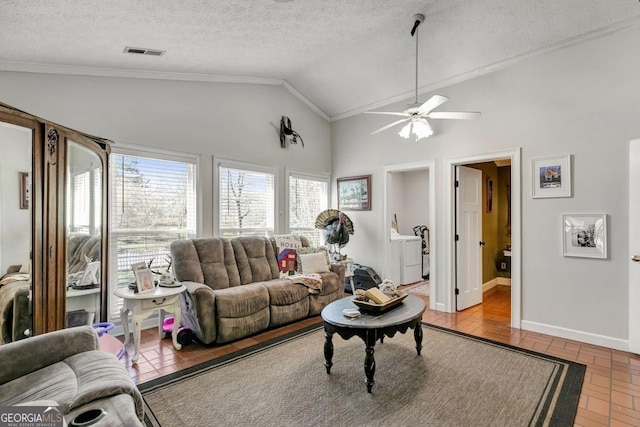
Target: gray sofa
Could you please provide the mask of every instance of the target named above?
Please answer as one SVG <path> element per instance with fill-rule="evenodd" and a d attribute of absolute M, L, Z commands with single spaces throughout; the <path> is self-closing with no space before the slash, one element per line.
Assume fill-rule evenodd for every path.
<path fill-rule="evenodd" d="M 274 241 L 265 237 L 242 236 L 233 239 L 217 238 L 207 238 L 180 240 L 171 244 L 172 265 L 175 277 L 187 287 L 187 291 L 181 295 L 182 324 L 192 329 L 198 339 L 205 343 L 226 343 L 274 327 L 319 314 L 325 306 L 343 296 L 344 266 L 337 264 L 330 264 L 330 271 L 320 273 L 322 284 L 320 290 L 312 290 L 287 278 L 280 278 Z M 309 241 L 301 235 L 302 247 L 309 247 Z"/>
<path fill-rule="evenodd" d="M 0 406 L 20 405 L 37 406 L 58 406 L 68 424 L 77 416 L 91 409 L 100 408 L 106 410 L 106 416 L 93 426 L 141 426 L 144 415 L 142 398 L 124 366 L 113 354 L 99 350 L 99 340 L 96 332 L 90 325 L 56 331 L 0 346 Z"/>

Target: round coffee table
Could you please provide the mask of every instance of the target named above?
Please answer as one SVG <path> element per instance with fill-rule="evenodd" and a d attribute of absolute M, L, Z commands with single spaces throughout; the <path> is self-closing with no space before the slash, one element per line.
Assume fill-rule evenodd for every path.
<path fill-rule="evenodd" d="M 422 338 L 421 319 L 426 307 L 422 299 L 413 295 L 408 295 L 402 303 L 386 312 L 378 315 L 364 314 L 360 317 L 353 319 L 343 315 L 343 309 L 357 309 L 358 307 L 351 301 L 352 297 L 343 298 L 328 305 L 322 310 L 321 315 L 324 322 L 325 337 L 324 350 L 326 372 L 329 374 L 331 369 L 334 350 L 332 339 L 334 333 L 347 340 L 354 336 L 360 337 L 366 345 L 364 366 L 367 391 L 371 393 L 374 382 L 375 367 L 374 346 L 378 339 L 382 342 L 384 336 L 393 337 L 397 332 L 404 333 L 411 327 L 414 331 L 417 352 L 419 356 L 422 348 Z"/>

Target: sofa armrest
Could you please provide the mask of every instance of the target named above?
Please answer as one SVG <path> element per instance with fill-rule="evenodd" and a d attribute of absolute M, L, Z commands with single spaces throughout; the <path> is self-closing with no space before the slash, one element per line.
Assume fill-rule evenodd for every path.
<path fill-rule="evenodd" d="M 215 341 L 217 335 L 215 305 L 215 291 L 206 285 L 199 283 L 187 281 L 182 281 L 181 284 L 185 285 L 187 289 L 181 296 L 180 300 L 182 315 L 182 325 L 188 327 L 195 333 L 196 337 L 206 344 Z"/>
<path fill-rule="evenodd" d="M 338 275 L 340 283 L 344 283 L 345 277 L 345 266 L 342 264 L 337 263 L 334 263 L 330 264 L 330 270 Z"/>
<path fill-rule="evenodd" d="M 0 346 L 0 384 L 3 384 L 45 367 L 64 360 L 73 355 L 87 351 L 99 349 L 99 341 L 95 329 L 90 326 L 81 326 L 52 332 L 28 338 Z"/>

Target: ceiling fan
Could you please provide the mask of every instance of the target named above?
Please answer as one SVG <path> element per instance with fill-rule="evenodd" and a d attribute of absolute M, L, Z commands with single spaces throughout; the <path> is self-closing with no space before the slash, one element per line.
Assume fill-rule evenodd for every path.
<path fill-rule="evenodd" d="M 387 125 L 371 133 L 372 135 L 379 133 L 402 123 L 407 123 L 398 134 L 406 139 L 415 134 L 416 140 L 428 137 L 433 134 L 433 130 L 430 125 L 427 119 L 476 119 L 480 116 L 480 112 L 437 112 L 431 111 L 446 102 L 449 98 L 439 95 L 435 95 L 422 104 L 418 102 L 418 36 L 417 31 L 419 26 L 426 18 L 421 14 L 417 14 L 412 17 L 413 21 L 413 26 L 410 34 L 416 38 L 416 67 L 415 90 L 415 102 L 408 105 L 408 108 L 403 112 L 391 112 L 369 111 L 364 113 L 400 116 L 403 118 Z"/>

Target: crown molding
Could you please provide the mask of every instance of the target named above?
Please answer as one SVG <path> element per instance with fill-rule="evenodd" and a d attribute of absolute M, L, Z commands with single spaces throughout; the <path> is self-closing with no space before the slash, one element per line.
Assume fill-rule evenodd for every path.
<path fill-rule="evenodd" d="M 50 74 L 71 75 L 77 75 L 99 77 L 132 78 L 204 82 L 227 83 L 253 84 L 272 85 L 283 85 L 283 79 L 250 77 L 189 73 L 166 72 L 146 70 L 122 69 L 76 66 L 50 64 L 17 62 L 0 60 L 0 71 L 21 72 Z"/>
<path fill-rule="evenodd" d="M 418 88 L 419 95 L 456 84 L 497 71 L 505 69 L 523 60 L 564 48 L 586 41 L 599 38 L 604 36 L 635 27 L 640 25 L 640 16 L 636 16 L 620 22 L 589 32 L 522 54 L 467 72 L 423 86 Z M 412 98 L 415 94 L 415 89 L 385 99 L 368 104 L 329 117 L 331 122 L 336 121 L 392 104 Z"/>
<path fill-rule="evenodd" d="M 330 120 L 330 116 L 303 94 L 292 85 L 286 80 L 283 80 L 282 86 L 294 96 L 300 100 L 305 104 L 312 110 L 319 115 L 324 119 L 329 122 Z"/>

